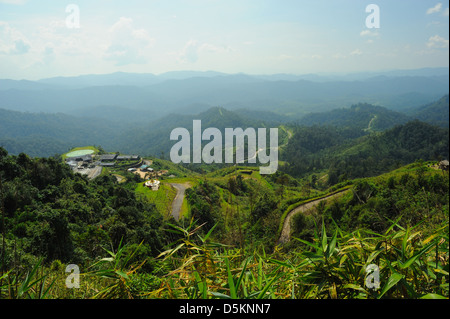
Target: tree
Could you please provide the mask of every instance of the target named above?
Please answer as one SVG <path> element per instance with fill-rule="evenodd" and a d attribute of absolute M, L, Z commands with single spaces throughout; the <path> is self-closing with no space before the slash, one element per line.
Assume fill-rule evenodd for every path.
<path fill-rule="evenodd" d="M 269 193 L 264 193 L 263 195 L 259 197 L 258 201 L 256 203 L 252 213 L 252 218 L 255 222 L 262 218 L 263 218 L 269 214 L 269 213 L 277 208 L 277 202 L 273 195 L 267 194 Z"/>

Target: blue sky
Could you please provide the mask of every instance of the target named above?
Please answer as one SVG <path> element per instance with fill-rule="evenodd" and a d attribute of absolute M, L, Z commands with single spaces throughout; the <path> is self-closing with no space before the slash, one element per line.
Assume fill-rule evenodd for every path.
<path fill-rule="evenodd" d="M 23 79 L 33 80 L 47 77 L 120 72 L 158 73 L 179 70 L 211 70 L 229 73 L 269 74 L 280 73 L 302 74 L 313 73 L 344 73 L 430 67 L 448 67 L 449 53 L 449 1 L 409 0 L 307 0 L 120 0 L 0 0 L 0 78 Z M 380 10 L 380 28 L 367 28 L 366 19 L 371 13 L 365 10 L 368 4 L 376 4 Z M 67 5 L 74 5 L 77 10 L 66 12 Z M 76 11 L 78 11 L 79 29 L 77 26 Z"/>

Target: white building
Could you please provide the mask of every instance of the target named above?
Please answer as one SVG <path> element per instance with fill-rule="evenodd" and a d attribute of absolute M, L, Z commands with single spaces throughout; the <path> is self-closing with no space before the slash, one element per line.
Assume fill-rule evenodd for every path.
<path fill-rule="evenodd" d="M 160 181 L 158 180 L 149 180 L 144 183 L 145 186 L 151 188 L 153 190 L 157 190 L 159 189 Z"/>

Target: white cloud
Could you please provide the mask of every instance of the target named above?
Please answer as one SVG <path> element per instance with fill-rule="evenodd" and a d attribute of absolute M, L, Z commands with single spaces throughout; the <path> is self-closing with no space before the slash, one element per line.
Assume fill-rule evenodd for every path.
<path fill-rule="evenodd" d="M 115 61 L 117 66 L 132 64 L 142 64 L 147 62 L 147 56 L 146 51 L 153 46 L 155 41 L 148 33 L 146 29 L 138 29 L 133 26 L 133 20 L 130 18 L 122 17 L 110 28 L 109 32 L 111 40 L 105 54 L 105 59 Z"/>
<path fill-rule="evenodd" d="M 340 53 L 337 53 L 332 56 L 334 59 L 344 59 L 348 58 L 344 55 Z"/>
<path fill-rule="evenodd" d="M 364 30 L 360 32 L 360 36 L 367 39 L 366 42 L 367 43 L 372 44 L 370 43 L 374 43 L 374 41 L 380 38 L 380 33 L 377 31 L 368 30 Z"/>
<path fill-rule="evenodd" d="M 360 36 L 365 37 L 378 37 L 379 35 L 380 34 L 376 31 L 366 30 L 364 30 L 360 32 Z"/>
<path fill-rule="evenodd" d="M 448 17 L 449 15 L 449 7 L 448 7 L 444 10 L 443 15 L 444 16 Z"/>
<path fill-rule="evenodd" d="M 31 47 L 31 45 L 27 38 L 19 31 L 17 29 L 13 28 L 6 22 L 0 21 L 0 54 L 13 55 L 19 55 L 28 53 Z"/>
<path fill-rule="evenodd" d="M 0 0 L 0 3 L 10 4 L 17 5 L 22 5 L 26 3 L 28 1 L 26 0 Z"/>
<path fill-rule="evenodd" d="M 198 61 L 199 57 L 202 53 L 210 53 L 217 54 L 231 52 L 235 50 L 228 46 L 217 46 L 212 44 L 206 43 L 201 44 L 196 40 L 190 39 L 185 45 L 178 55 L 178 60 L 183 63 L 194 63 Z"/>
<path fill-rule="evenodd" d="M 440 35 L 436 35 L 431 37 L 430 37 L 427 43 L 427 47 L 432 48 L 449 48 L 449 40 L 439 36 Z"/>
<path fill-rule="evenodd" d="M 442 7 L 442 3 L 439 3 L 437 4 L 433 7 L 428 9 L 426 13 L 429 15 L 430 14 L 436 13 L 441 11 Z"/>
<path fill-rule="evenodd" d="M 291 60 L 295 58 L 291 55 L 286 54 L 282 54 L 277 58 L 280 60 Z"/>
<path fill-rule="evenodd" d="M 356 49 L 349 54 L 353 56 L 358 56 L 363 54 L 363 53 L 360 49 Z"/>
<path fill-rule="evenodd" d="M 189 63 L 193 63 L 197 62 L 198 58 L 198 50 L 199 46 L 198 41 L 190 39 L 185 45 L 181 51 L 179 55 L 179 60 L 184 63 L 189 62 Z"/>

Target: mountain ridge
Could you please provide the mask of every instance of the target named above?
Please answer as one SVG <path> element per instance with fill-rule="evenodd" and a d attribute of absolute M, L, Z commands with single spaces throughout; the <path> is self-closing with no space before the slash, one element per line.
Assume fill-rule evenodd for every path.
<path fill-rule="evenodd" d="M 117 109 L 111 108 L 99 109 L 97 113 L 112 111 L 117 111 L 117 117 L 115 121 L 89 116 L 82 112 L 75 115 L 43 113 L 29 113 L 0 109 L 0 145 L 6 145 L 7 150 L 17 154 L 23 151 L 33 156 L 48 156 L 58 153 L 63 153 L 69 148 L 78 145 L 100 145 L 105 149 L 112 151 L 120 150 L 124 152 L 159 155 L 163 152 L 168 153 L 172 144 L 169 140 L 170 132 L 177 127 L 184 127 L 190 130 L 194 119 L 202 119 L 202 128 L 215 127 L 222 130 L 227 127 L 277 127 L 281 125 L 299 126 L 311 126 L 315 125 L 340 127 L 347 128 L 349 134 L 354 137 L 362 136 L 370 132 L 382 131 L 413 120 L 417 117 L 389 110 L 383 107 L 361 103 L 342 109 L 338 109 L 325 113 L 313 113 L 297 121 L 294 117 L 283 116 L 267 111 L 250 110 L 246 109 L 231 110 L 223 107 L 208 108 L 196 114 L 171 113 L 158 119 L 149 116 L 145 122 L 130 123 L 121 119 L 127 115 L 127 109 Z M 441 116 L 440 109 L 428 108 L 428 114 L 431 119 Z M 137 115 L 131 114 L 129 118 L 138 117 L 144 118 L 147 113 L 137 111 Z M 55 147 L 48 148 L 49 140 Z M 445 97 L 435 102 L 445 101 Z M 427 108 L 426 104 L 420 110 Z M 47 150 L 41 153 L 40 149 Z M 35 143 L 32 142 L 34 136 Z"/>
<path fill-rule="evenodd" d="M 438 69 L 434 75 L 424 76 L 418 71 L 412 76 L 406 76 L 401 73 L 397 76 L 389 76 L 383 75 L 354 77 L 344 81 L 331 77 L 326 81 L 311 81 L 311 75 L 305 77 L 284 75 L 262 76 L 243 74 L 225 74 L 217 72 L 177 72 L 161 75 L 116 73 L 108 75 L 91 75 L 76 77 L 46 79 L 36 82 L 28 81 L 0 80 L 0 108 L 21 111 L 56 113 L 60 112 L 74 114 L 83 109 L 102 106 L 126 108 L 132 111 L 151 112 L 153 118 L 160 118 L 179 109 L 187 110 L 187 106 L 200 104 L 212 106 L 221 105 L 231 109 L 256 109 L 260 111 L 268 111 L 275 110 L 282 115 L 298 117 L 313 111 L 327 111 L 361 102 L 377 105 L 382 105 L 392 110 L 400 110 L 421 106 L 437 99 L 448 93 L 449 77 L 441 74 L 445 70 Z M 103 118 L 108 119 L 108 112 L 104 112 Z"/>

